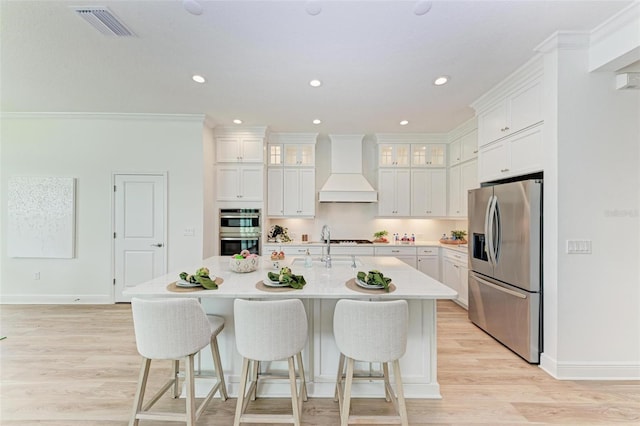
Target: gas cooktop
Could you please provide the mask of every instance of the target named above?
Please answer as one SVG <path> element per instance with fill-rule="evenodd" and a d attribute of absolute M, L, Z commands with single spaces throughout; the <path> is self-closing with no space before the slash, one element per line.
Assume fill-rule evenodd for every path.
<path fill-rule="evenodd" d="M 360 244 L 373 244 L 372 241 L 359 239 L 331 239 L 330 242 L 332 244 L 344 244 L 348 245 L 349 244 L 353 245 Z"/>

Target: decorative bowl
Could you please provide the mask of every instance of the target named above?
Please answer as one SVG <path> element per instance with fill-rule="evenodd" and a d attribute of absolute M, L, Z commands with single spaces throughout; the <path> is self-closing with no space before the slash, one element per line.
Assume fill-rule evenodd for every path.
<path fill-rule="evenodd" d="M 246 273 L 255 271 L 259 267 L 260 257 L 249 257 L 241 259 L 230 258 L 229 263 L 230 268 L 233 272 L 242 273 Z"/>

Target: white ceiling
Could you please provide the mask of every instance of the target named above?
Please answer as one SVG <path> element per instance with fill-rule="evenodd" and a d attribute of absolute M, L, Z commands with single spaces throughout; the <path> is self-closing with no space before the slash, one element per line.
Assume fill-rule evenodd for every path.
<path fill-rule="evenodd" d="M 0 18 L 0 109 L 4 112 L 92 112 L 121 113 L 206 114 L 217 124 L 230 125 L 233 118 L 241 118 L 247 126 L 268 126 L 273 131 L 339 133 L 420 132 L 447 132 L 475 114 L 468 105 L 532 57 L 536 46 L 557 30 L 589 31 L 628 5 L 632 1 L 433 1 L 431 11 L 422 17 L 412 13 L 417 1 L 317 1 L 323 11 L 314 17 L 305 11 L 306 1 L 200 1 L 204 12 L 198 16 L 188 13 L 179 0 L 121 1 L 1 1 Z M 106 6 L 137 35 L 132 38 L 105 37 L 76 15 L 71 6 Z M 450 84 L 436 88 L 431 81 L 443 73 L 451 77 Z M 190 79 L 196 73 L 207 77 L 207 84 L 199 85 Z M 323 86 L 314 90 L 307 83 L 312 78 L 322 79 Z M 315 117 L 324 121 L 321 125 L 310 124 Z M 411 121 L 406 127 L 398 124 L 402 118 Z"/>

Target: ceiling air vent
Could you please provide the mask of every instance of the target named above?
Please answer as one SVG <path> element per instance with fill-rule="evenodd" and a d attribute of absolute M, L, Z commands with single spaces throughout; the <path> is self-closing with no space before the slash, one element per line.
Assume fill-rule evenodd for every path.
<path fill-rule="evenodd" d="M 117 18 L 106 8 L 102 7 L 75 7 L 74 12 L 103 34 L 108 36 L 129 37 L 134 36 L 134 33 L 131 31 Z"/>

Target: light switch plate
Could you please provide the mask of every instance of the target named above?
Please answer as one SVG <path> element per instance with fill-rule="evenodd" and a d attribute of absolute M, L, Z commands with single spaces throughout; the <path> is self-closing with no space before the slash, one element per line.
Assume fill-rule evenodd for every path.
<path fill-rule="evenodd" d="M 592 240 L 567 240 L 567 254 L 592 254 Z"/>

